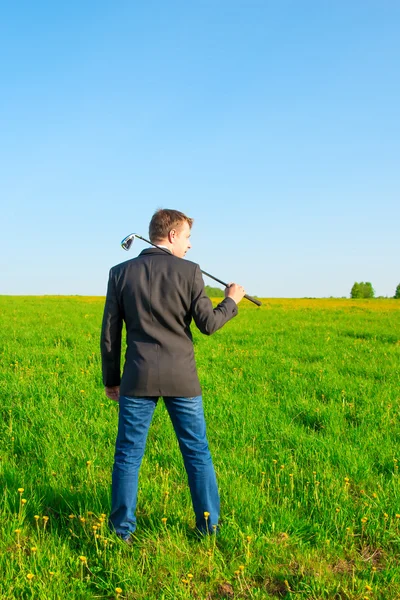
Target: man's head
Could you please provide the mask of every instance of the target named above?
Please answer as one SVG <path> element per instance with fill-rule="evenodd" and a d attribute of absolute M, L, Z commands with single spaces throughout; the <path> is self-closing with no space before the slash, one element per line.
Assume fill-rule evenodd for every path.
<path fill-rule="evenodd" d="M 180 211 L 169 209 L 159 209 L 152 217 L 149 227 L 149 235 L 152 243 L 165 246 L 171 251 L 173 255 L 183 258 L 188 250 L 191 248 L 190 239 L 190 234 L 193 220 Z"/>

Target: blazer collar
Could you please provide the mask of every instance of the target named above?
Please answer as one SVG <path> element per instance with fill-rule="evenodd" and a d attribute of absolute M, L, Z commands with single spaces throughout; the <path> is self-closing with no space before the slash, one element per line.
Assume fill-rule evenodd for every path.
<path fill-rule="evenodd" d="M 172 252 L 169 250 L 165 248 L 166 249 L 156 248 L 149 248 L 144 250 L 140 253 L 140 257 L 142 255 L 149 255 L 157 254 L 155 255 L 163 254 L 161 255 L 168 254 L 172 255 Z"/>

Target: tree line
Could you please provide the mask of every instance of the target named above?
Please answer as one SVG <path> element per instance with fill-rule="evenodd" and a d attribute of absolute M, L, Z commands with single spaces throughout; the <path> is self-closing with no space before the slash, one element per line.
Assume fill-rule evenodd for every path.
<path fill-rule="evenodd" d="M 350 295 L 351 298 L 375 298 L 375 290 L 370 282 L 355 282 L 351 290 Z M 212 298 L 224 297 L 224 290 L 217 287 L 213 287 L 206 285 L 205 290 L 208 296 Z M 396 288 L 394 298 L 396 299 L 400 299 L 400 282 Z"/>
<path fill-rule="evenodd" d="M 355 282 L 351 290 L 350 295 L 351 298 L 375 298 L 375 290 L 370 282 Z M 394 296 L 395 299 L 400 299 L 400 282 L 396 288 Z"/>

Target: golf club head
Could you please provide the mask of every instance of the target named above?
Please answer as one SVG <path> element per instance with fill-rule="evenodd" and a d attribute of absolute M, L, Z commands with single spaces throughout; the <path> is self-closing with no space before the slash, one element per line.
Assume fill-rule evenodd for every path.
<path fill-rule="evenodd" d="M 128 251 L 134 241 L 136 234 L 132 233 L 127 236 L 121 241 L 121 245 L 124 250 Z"/>

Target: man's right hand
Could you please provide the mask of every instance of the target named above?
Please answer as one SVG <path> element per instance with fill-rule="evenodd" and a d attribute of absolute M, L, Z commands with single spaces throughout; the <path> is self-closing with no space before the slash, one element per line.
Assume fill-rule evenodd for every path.
<path fill-rule="evenodd" d="M 229 297 L 233 299 L 237 305 L 241 300 L 242 300 L 245 294 L 245 291 L 243 287 L 238 284 L 234 283 L 230 283 L 225 289 L 225 297 Z"/>
<path fill-rule="evenodd" d="M 105 393 L 108 398 L 117 402 L 119 401 L 119 390 L 120 390 L 119 386 L 115 386 L 109 387 L 111 386 L 106 386 L 105 389 Z"/>

